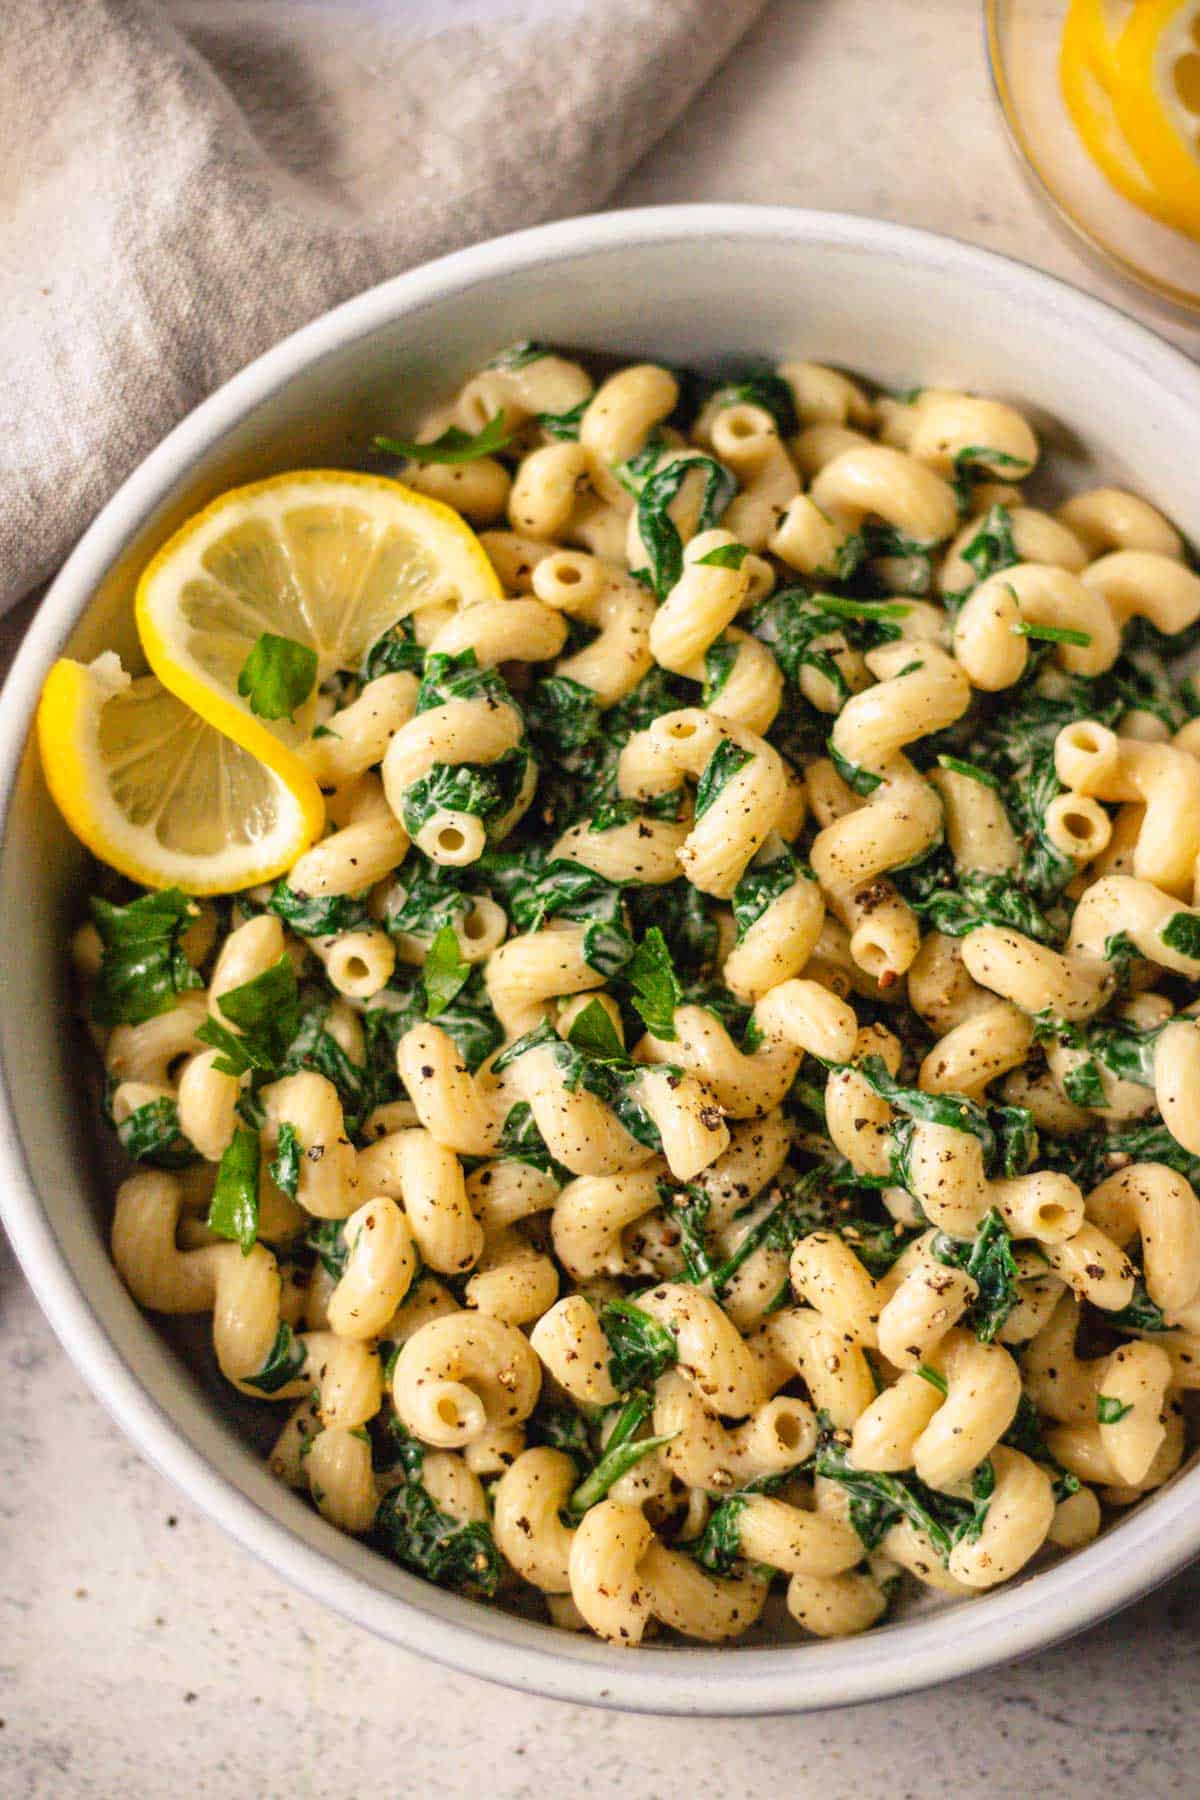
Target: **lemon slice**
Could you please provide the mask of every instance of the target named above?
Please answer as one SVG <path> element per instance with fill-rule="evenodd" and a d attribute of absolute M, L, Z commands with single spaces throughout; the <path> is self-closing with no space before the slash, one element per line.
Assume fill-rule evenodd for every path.
<path fill-rule="evenodd" d="M 1155 192 L 1156 211 L 1177 229 L 1200 240 L 1200 0 L 1142 0 L 1133 10 L 1112 52 L 1112 99 L 1119 127 Z"/>
<path fill-rule="evenodd" d="M 503 596 L 500 582 L 473 532 L 452 509 L 385 478 L 332 471 L 301 471 L 229 491 L 189 521 L 158 551 L 139 581 L 136 601 L 137 627 L 148 659 L 160 681 L 202 717 L 266 762 L 294 786 L 302 769 L 296 752 L 311 730 L 316 691 L 289 719 L 260 719 L 237 691 L 238 677 L 262 633 L 297 641 L 316 652 L 318 683 L 336 669 L 358 670 L 367 650 L 385 630 L 422 606 L 464 604 Z"/>
<path fill-rule="evenodd" d="M 1160 203 L 1156 191 L 1122 133 L 1112 97 L 1116 40 L 1131 11 L 1128 0 L 1072 0 L 1061 43 L 1059 74 L 1064 101 L 1085 148 L 1107 180 L 1134 205 L 1171 223 L 1166 210 Z"/>
<path fill-rule="evenodd" d="M 1087 53 L 1106 85 L 1110 85 L 1117 42 L 1139 0 L 1073 0 L 1071 11 L 1086 34 Z"/>
<path fill-rule="evenodd" d="M 200 718 L 150 675 L 132 680 L 112 651 L 87 665 L 65 658 L 53 665 L 42 692 L 37 720 L 42 763 L 52 795 L 72 830 L 96 856 L 143 885 L 156 888 L 176 886 L 196 895 L 232 892 L 283 874 L 323 829 L 324 807 L 319 788 L 307 772 L 296 786 Z"/>

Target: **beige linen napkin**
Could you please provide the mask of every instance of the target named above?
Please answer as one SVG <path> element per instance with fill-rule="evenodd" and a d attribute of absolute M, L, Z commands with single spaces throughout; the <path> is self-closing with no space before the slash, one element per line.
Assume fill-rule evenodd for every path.
<path fill-rule="evenodd" d="M 117 484 L 181 416 L 222 381 L 286 333 L 371 283 L 470 241 L 599 205 L 677 116 L 759 10 L 763 0 L 2 0 L 0 23 L 0 298 L 5 326 L 0 353 L 0 609 L 48 575 Z"/>

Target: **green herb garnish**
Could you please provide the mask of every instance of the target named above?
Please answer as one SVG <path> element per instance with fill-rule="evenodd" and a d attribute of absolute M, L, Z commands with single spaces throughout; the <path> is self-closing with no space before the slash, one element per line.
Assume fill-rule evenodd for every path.
<path fill-rule="evenodd" d="M 468 433 L 451 424 L 436 440 L 421 442 L 378 434 L 373 440 L 376 450 L 420 464 L 461 465 L 495 454 L 509 443 L 513 432 L 505 429 L 505 413 L 501 408 L 475 435 Z"/>
<path fill-rule="evenodd" d="M 661 929 L 656 926 L 650 928 L 623 970 L 622 977 L 632 988 L 632 1003 L 651 1034 L 662 1039 L 675 1039 L 674 1010 L 682 1001 L 683 991 Z"/>
<path fill-rule="evenodd" d="M 206 1222 L 210 1230 L 220 1236 L 238 1242 L 244 1255 L 249 1253 L 257 1239 L 258 1215 L 259 1142 L 257 1132 L 238 1127 L 220 1160 L 215 1188 Z"/>
<path fill-rule="evenodd" d="M 280 1068 L 300 1022 L 300 1005 L 294 965 L 285 952 L 278 962 L 250 981 L 219 996 L 216 1003 L 224 1017 L 239 1030 L 235 1032 L 211 1017 L 202 1022 L 196 1033 L 198 1039 L 222 1052 L 213 1066 L 220 1072 L 238 1077 L 250 1070 L 273 1071 Z"/>
<path fill-rule="evenodd" d="M 461 955 L 458 937 L 453 925 L 447 924 L 440 928 L 428 948 L 422 970 L 426 1017 L 431 1020 L 442 1014 L 462 990 L 471 974 L 471 965 Z"/>
<path fill-rule="evenodd" d="M 288 638 L 264 632 L 258 638 L 238 675 L 236 692 L 248 701 L 252 712 L 266 720 L 293 719 L 296 710 L 311 695 L 317 679 L 318 657 L 311 647 Z"/>
<path fill-rule="evenodd" d="M 146 894 L 122 907 L 94 896 L 89 907 L 103 946 L 103 956 L 92 999 L 92 1016 L 100 1025 L 138 1024 L 171 1008 L 180 994 L 203 984 L 180 946 L 180 938 L 198 911 L 194 902 L 175 887 Z"/>

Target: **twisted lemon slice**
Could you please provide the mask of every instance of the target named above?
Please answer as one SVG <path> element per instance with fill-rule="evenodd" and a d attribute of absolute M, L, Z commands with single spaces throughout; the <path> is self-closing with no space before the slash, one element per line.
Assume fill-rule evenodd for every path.
<path fill-rule="evenodd" d="M 457 513 L 388 479 L 334 471 L 302 471 L 229 491 L 181 527 L 145 568 L 135 598 L 138 630 L 154 675 L 131 680 L 111 652 L 89 666 L 63 659 L 50 672 L 38 710 L 40 747 L 51 792 L 74 832 L 103 860 L 149 887 L 176 885 L 194 894 L 230 893 L 284 873 L 322 830 L 325 804 L 302 753 L 312 729 L 320 680 L 337 669 L 357 670 L 377 637 L 414 611 L 501 597 L 503 589 L 478 540 Z M 247 677 L 263 654 L 304 670 L 295 704 L 265 705 L 261 686 Z"/>
<path fill-rule="evenodd" d="M 209 725 L 151 676 L 131 679 L 111 651 L 87 665 L 65 658 L 53 665 L 40 698 L 37 725 L 42 762 L 51 793 L 74 833 L 102 860 L 149 888 L 176 886 L 197 895 L 231 892 L 274 878 L 286 871 L 323 828 L 324 807 L 319 788 L 305 769 L 293 781 Z"/>
<path fill-rule="evenodd" d="M 302 471 L 229 491 L 185 524 L 156 555 L 141 577 L 136 595 L 137 628 L 150 665 L 163 684 L 210 723 L 294 781 L 301 766 L 296 751 L 311 733 L 316 688 L 288 719 L 259 717 L 238 690 L 238 680 L 256 643 L 265 633 L 304 646 L 316 655 L 316 682 L 338 669 L 358 670 L 368 649 L 384 631 L 421 607 L 459 605 L 502 596 L 502 586 L 475 535 L 454 510 L 386 478 L 332 471 Z"/>

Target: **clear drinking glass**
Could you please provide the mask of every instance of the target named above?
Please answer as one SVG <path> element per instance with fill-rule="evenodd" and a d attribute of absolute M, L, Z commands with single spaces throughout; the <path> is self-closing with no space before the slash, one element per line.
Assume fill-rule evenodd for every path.
<path fill-rule="evenodd" d="M 1069 0 L 984 0 L 986 40 L 992 80 L 1013 147 L 1032 185 L 1060 222 L 1096 256 L 1167 306 L 1195 318 L 1200 314 L 1200 243 L 1143 212 L 1112 185 L 1089 154 L 1068 111 L 1059 81 L 1059 53 Z"/>

